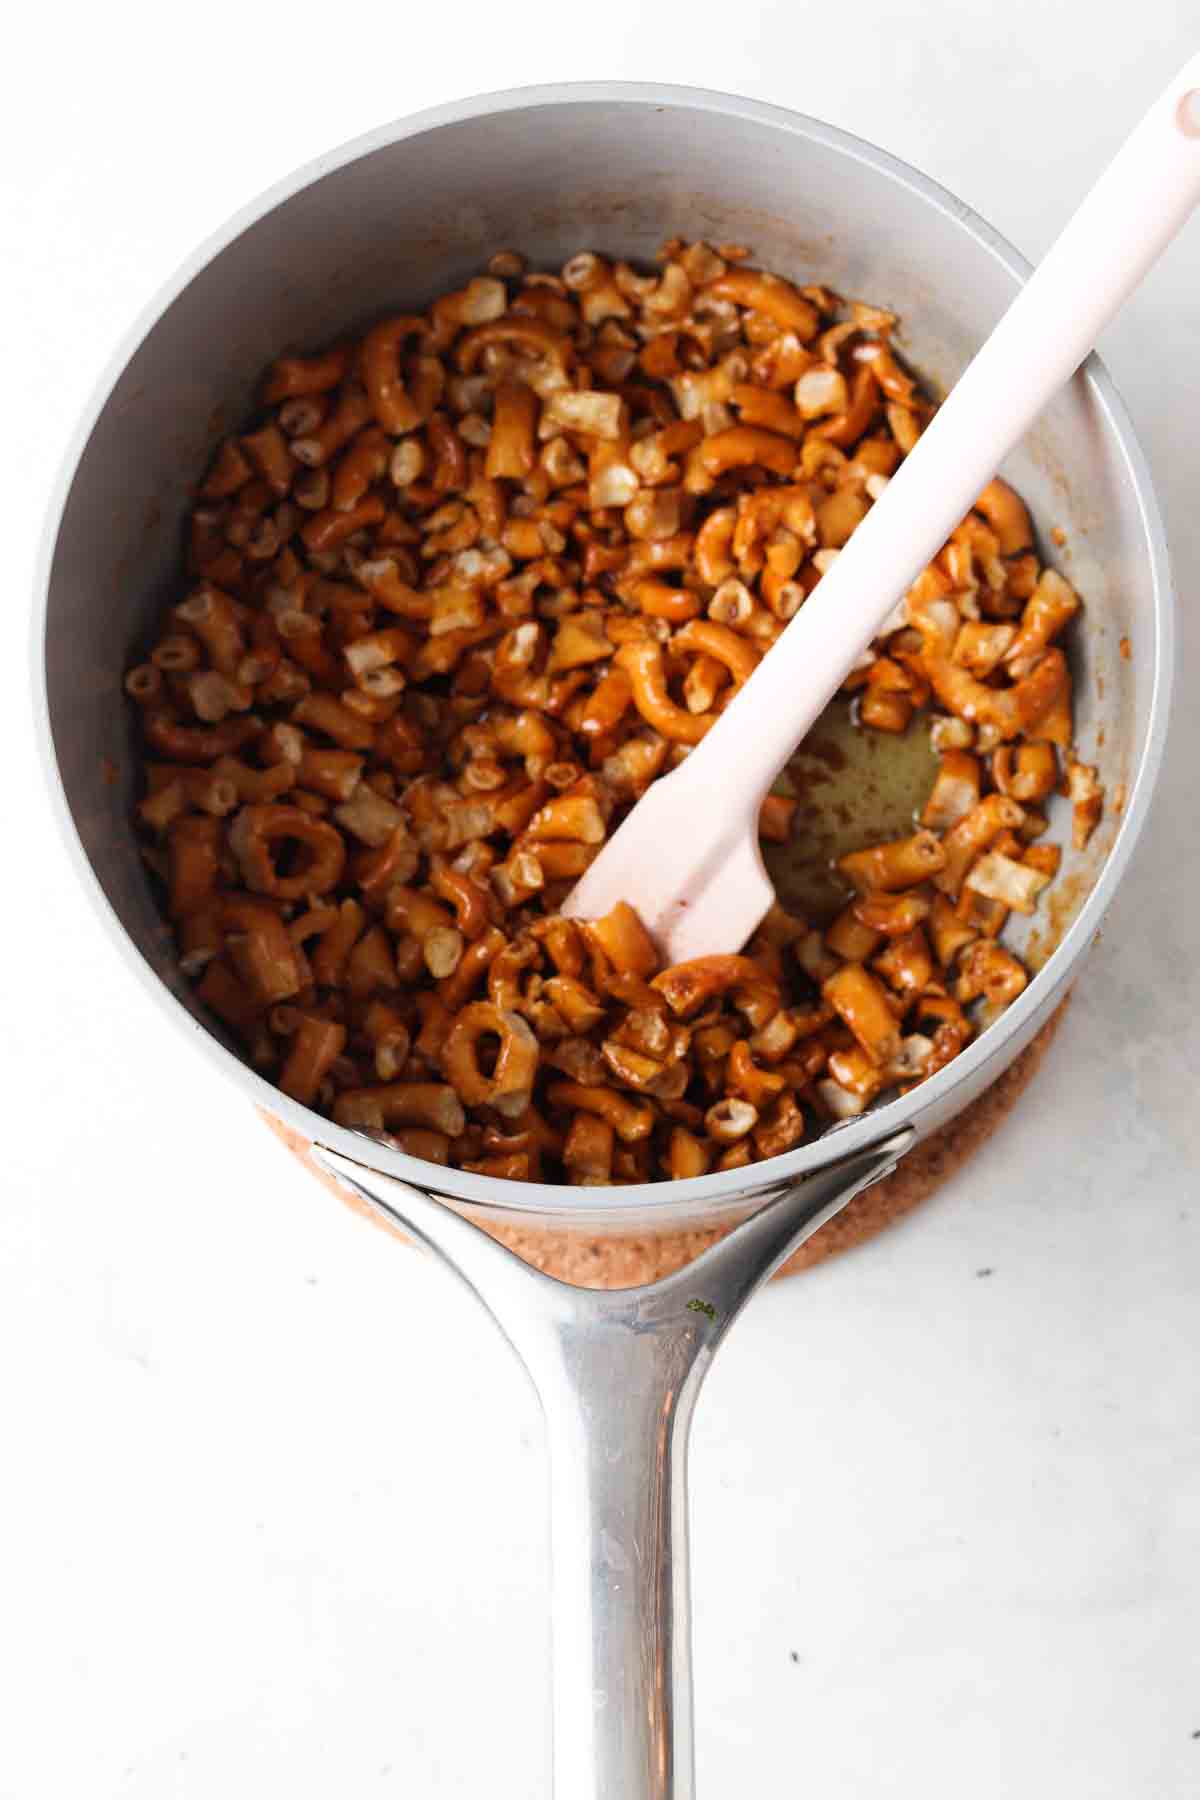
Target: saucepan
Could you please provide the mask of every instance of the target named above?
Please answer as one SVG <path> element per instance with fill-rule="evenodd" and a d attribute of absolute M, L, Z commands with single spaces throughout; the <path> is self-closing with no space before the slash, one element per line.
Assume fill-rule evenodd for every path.
<path fill-rule="evenodd" d="M 1017 946 L 1036 971 L 1026 990 L 967 1050 L 925 1084 L 770 1162 L 675 1183 L 587 1188 L 505 1182 L 426 1164 L 291 1102 L 240 1060 L 180 975 L 131 830 L 137 765 L 121 677 L 177 579 L 181 527 L 192 483 L 219 436 L 238 421 L 260 370 L 283 345 L 318 345 L 397 306 L 424 305 L 509 246 L 552 268 L 583 247 L 637 260 L 674 235 L 748 244 L 765 267 L 891 306 L 904 320 L 903 352 L 935 387 L 949 388 L 1029 270 L 994 230 L 943 189 L 873 146 L 791 112 L 716 94 L 662 86 L 592 84 L 528 89 L 441 106 L 331 152 L 255 201 L 191 258 L 132 330 L 83 420 L 53 505 L 42 559 L 37 686 L 50 780 L 83 881 L 131 972 L 244 1095 L 308 1141 L 338 1178 L 448 1262 L 489 1306 L 533 1375 L 547 1411 L 552 1477 L 556 1789 L 562 1797 L 644 1800 L 691 1794 L 684 1471 L 688 1419 L 707 1362 L 745 1298 L 799 1240 L 927 1133 L 944 1126 L 1000 1075 L 1044 1023 L 1075 977 L 1136 845 L 1163 752 L 1172 654 L 1172 598 L 1164 533 L 1146 467 L 1123 406 L 1096 357 L 1063 390 L 1004 469 L 1054 540 L 1043 545 L 1086 599 L 1085 623 L 1073 646 L 1078 740 L 1110 797 L 1104 822 L 1083 852 L 1067 849 L 1055 912 Z M 596 1234 L 735 1227 L 704 1259 L 654 1288 L 586 1295 L 528 1269 L 478 1227 L 500 1223 Z"/>

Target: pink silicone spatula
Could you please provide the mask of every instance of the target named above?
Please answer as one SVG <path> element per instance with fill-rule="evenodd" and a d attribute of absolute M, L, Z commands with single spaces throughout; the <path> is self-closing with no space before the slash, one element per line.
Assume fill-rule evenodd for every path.
<path fill-rule="evenodd" d="M 1200 59 L 1197 55 L 1159 97 L 1088 195 L 803 607 L 710 730 L 678 769 L 649 788 L 568 897 L 563 912 L 582 918 L 600 917 L 622 899 L 634 905 L 668 961 L 738 950 L 775 898 L 758 849 L 757 814 L 771 783 L 904 592 L 969 509 L 999 463 L 1087 355 L 1097 335 L 1186 220 L 1200 196 Z"/>

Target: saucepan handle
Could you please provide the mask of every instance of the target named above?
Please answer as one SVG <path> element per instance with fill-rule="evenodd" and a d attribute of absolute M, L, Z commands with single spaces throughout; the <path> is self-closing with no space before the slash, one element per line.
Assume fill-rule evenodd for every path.
<path fill-rule="evenodd" d="M 546 1416 L 550 1483 L 554 1800 L 659 1800 L 693 1793 L 687 1537 L 687 1441 L 701 1333 L 687 1328 L 629 1336 L 598 1317 L 591 1332 L 577 1326 L 559 1376 L 542 1367 L 533 1372 Z"/>
<path fill-rule="evenodd" d="M 914 1139 L 910 1127 L 785 1189 L 683 1270 L 651 1286 L 606 1292 L 573 1288 L 530 1269 L 478 1228 L 438 1200 L 331 1151 L 317 1151 L 317 1160 L 406 1229 L 456 1273 L 494 1317 L 524 1363 L 539 1394 L 546 1420 L 550 1470 L 555 1800 L 690 1800 L 694 1793 L 687 1539 L 687 1442 L 695 1400 L 716 1348 L 751 1295 L 805 1239 L 863 1188 L 889 1171 Z"/>
<path fill-rule="evenodd" d="M 599 1294 L 568 1290 L 572 1303 L 555 1332 L 524 1353 L 546 1413 L 551 1481 L 555 1800 L 690 1800 L 694 1793 L 688 1553 L 687 1446 L 695 1400 L 716 1348 L 749 1298 L 796 1247 L 858 1192 L 893 1167 L 914 1136 L 909 1130 L 785 1190 L 688 1267 L 651 1287 Z"/>

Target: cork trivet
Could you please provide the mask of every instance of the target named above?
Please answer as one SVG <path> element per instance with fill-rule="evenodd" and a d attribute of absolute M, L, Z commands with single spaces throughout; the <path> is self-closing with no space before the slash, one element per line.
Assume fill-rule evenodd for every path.
<path fill-rule="evenodd" d="M 947 1126 L 917 1145 L 890 1175 L 854 1199 L 794 1254 L 778 1274 L 791 1275 L 870 1239 L 915 1208 L 955 1174 L 997 1130 L 1036 1073 L 1058 1029 L 1066 1007 L 1065 999 L 1033 1040 L 998 1079 Z M 723 1228 L 631 1237 L 593 1237 L 490 1224 L 485 1229 L 536 1268 L 579 1287 L 613 1288 L 647 1284 L 683 1267 L 724 1234 Z M 260 1115 L 294 1154 L 341 1200 L 404 1243 L 403 1234 L 317 1166 L 308 1155 L 310 1143 L 265 1110 Z"/>

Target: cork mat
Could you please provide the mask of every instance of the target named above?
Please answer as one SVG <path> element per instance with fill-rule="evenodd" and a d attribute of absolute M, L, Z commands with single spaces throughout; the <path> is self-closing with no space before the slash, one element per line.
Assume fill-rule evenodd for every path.
<path fill-rule="evenodd" d="M 1066 1007 L 1065 999 L 1035 1038 L 996 1081 L 944 1129 L 918 1144 L 890 1175 L 854 1199 L 794 1254 L 778 1273 L 786 1276 L 807 1269 L 835 1254 L 861 1244 L 913 1210 L 963 1167 L 1005 1120 L 1039 1068 L 1057 1032 Z M 531 1265 L 574 1286 L 611 1289 L 650 1283 L 684 1266 L 725 1234 L 722 1229 L 630 1237 L 592 1237 L 489 1224 L 484 1228 Z M 260 1115 L 281 1140 L 340 1200 L 404 1243 L 403 1233 L 314 1164 L 308 1154 L 310 1143 L 265 1110 Z"/>

